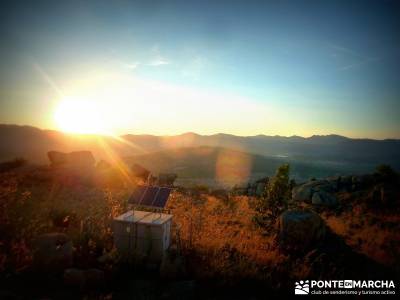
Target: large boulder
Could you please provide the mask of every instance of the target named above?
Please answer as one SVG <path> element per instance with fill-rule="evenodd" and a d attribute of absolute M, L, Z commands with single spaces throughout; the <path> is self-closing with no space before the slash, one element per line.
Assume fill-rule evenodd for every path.
<path fill-rule="evenodd" d="M 33 255 L 33 263 L 34 267 L 40 271 L 49 272 L 60 272 L 67 268 L 71 266 L 73 262 L 73 247 L 72 243 L 69 238 L 65 234 L 61 233 L 50 233 L 41 235 L 34 240 Z"/>
<path fill-rule="evenodd" d="M 50 151 L 47 153 L 52 167 L 63 167 L 86 168 L 94 168 L 95 164 L 95 160 L 93 154 L 89 151 L 78 151 L 67 153 L 60 152 L 56 151 Z"/>
<path fill-rule="evenodd" d="M 313 193 L 312 200 L 313 201 L 311 201 L 313 205 L 321 206 L 334 207 L 338 205 L 338 201 L 335 195 L 324 191 L 322 190 L 321 190 Z"/>
<path fill-rule="evenodd" d="M 326 232 L 326 227 L 324 222 L 320 216 L 313 211 L 297 210 L 287 210 L 279 217 L 279 231 L 278 238 L 279 246 L 286 251 L 294 253 L 294 252 L 303 253 L 311 249 L 315 248 L 324 240 Z"/>
<path fill-rule="evenodd" d="M 134 163 L 131 167 L 131 172 L 133 176 L 144 181 L 147 181 L 149 178 L 151 172 L 142 166 L 138 164 Z"/>
<path fill-rule="evenodd" d="M 292 193 L 292 200 L 298 202 L 303 202 L 310 203 L 313 191 L 313 187 L 312 186 L 308 184 L 303 184 L 305 185 L 296 186 L 298 187 L 293 188 Z"/>
<path fill-rule="evenodd" d="M 158 179 L 158 184 L 161 186 L 173 186 L 174 183 L 178 176 L 174 173 L 160 173 Z"/>
<path fill-rule="evenodd" d="M 314 180 L 303 184 L 296 187 L 292 190 L 292 201 L 299 202 L 303 202 L 318 205 L 333 206 L 337 205 L 337 200 L 333 193 L 338 192 L 339 178 L 329 178 L 326 180 Z"/>

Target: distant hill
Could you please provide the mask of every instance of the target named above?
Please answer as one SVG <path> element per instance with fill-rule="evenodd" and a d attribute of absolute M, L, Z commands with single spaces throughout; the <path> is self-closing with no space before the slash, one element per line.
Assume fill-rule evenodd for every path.
<path fill-rule="evenodd" d="M 154 152 L 140 155 L 136 155 L 124 158 L 124 161 L 129 165 L 137 163 L 142 165 L 157 175 L 161 172 L 172 172 L 178 174 L 178 182 L 185 183 L 189 181 L 198 182 L 203 182 L 209 184 L 215 184 L 229 185 L 246 182 L 250 180 L 257 179 L 261 177 L 273 175 L 278 167 L 284 163 L 290 163 L 291 167 L 291 174 L 297 181 L 304 181 L 314 177 L 320 178 L 328 176 L 351 173 L 353 171 L 340 165 L 312 162 L 306 162 L 277 157 L 270 157 L 238 151 L 230 149 L 218 147 L 201 146 L 199 147 L 185 147 Z"/>
<path fill-rule="evenodd" d="M 189 133 L 174 136 L 126 135 L 117 138 L 94 135 L 73 135 L 51 130 L 42 130 L 31 126 L 0 125 L 0 162 L 20 156 L 37 163 L 48 163 L 46 153 L 51 150 L 55 150 L 65 152 L 87 150 L 92 151 L 96 159 L 104 159 L 112 163 L 115 158 L 133 157 L 142 154 L 144 158 L 148 159 L 152 167 L 156 165 L 155 160 L 158 159 L 158 169 L 171 169 L 187 168 L 185 172 L 189 176 L 192 169 L 197 168 L 197 176 L 210 173 L 217 156 L 223 149 L 247 154 L 252 162 L 251 174 L 268 170 L 274 170 L 276 165 L 282 162 L 289 162 L 296 167 L 294 171 L 296 176 L 307 179 L 310 177 L 325 176 L 340 172 L 350 172 L 355 173 L 370 172 L 376 165 L 384 163 L 388 164 L 400 171 L 400 140 L 390 140 L 352 139 L 337 135 L 317 136 L 306 138 L 295 136 L 290 137 L 258 135 L 245 137 L 226 134 L 204 135 Z M 206 150 L 208 154 L 203 157 L 196 152 L 201 150 L 178 150 L 182 148 L 197 148 L 204 146 L 221 150 Z M 206 158 L 211 160 L 208 164 Z M 184 161 L 184 166 L 179 165 Z M 315 171 L 310 173 L 310 168 Z M 167 157 L 170 162 L 166 163 Z"/>
<path fill-rule="evenodd" d="M 48 163 L 47 152 L 53 150 L 64 152 L 87 150 L 92 151 L 96 158 L 109 159 L 109 156 L 114 153 L 119 156 L 130 155 L 143 152 L 123 140 L 119 140 L 108 137 L 93 135 L 73 135 L 51 130 L 43 130 L 29 126 L 5 125 L 0 125 L 0 162 L 19 157 L 23 157 L 34 163 Z"/>
<path fill-rule="evenodd" d="M 165 149 L 184 147 L 210 146 L 215 147 L 223 147 L 256 154 L 283 157 L 287 157 L 294 159 L 329 162 L 336 163 L 350 163 L 374 165 L 384 163 L 392 165 L 395 169 L 400 169 L 400 140 L 389 139 L 383 140 L 361 139 L 353 139 L 337 135 L 317 136 L 317 135 L 307 138 L 295 136 L 290 137 L 258 135 L 245 137 L 226 134 L 204 135 L 200 135 L 193 133 L 187 133 L 182 135 L 161 137 L 148 135 L 126 135 L 122 138 L 148 151 L 157 151 Z"/>

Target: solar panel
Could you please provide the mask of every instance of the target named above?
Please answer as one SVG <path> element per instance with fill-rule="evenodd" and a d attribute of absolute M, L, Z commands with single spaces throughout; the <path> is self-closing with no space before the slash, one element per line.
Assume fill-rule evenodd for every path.
<path fill-rule="evenodd" d="M 172 189 L 168 188 L 163 187 L 159 189 L 159 192 L 156 198 L 154 199 L 153 206 L 160 207 L 165 207 L 167 201 L 169 197 L 171 190 Z"/>
<path fill-rule="evenodd" d="M 148 206 L 152 206 L 152 204 L 157 193 L 159 189 L 158 187 L 148 187 L 145 194 L 144 195 L 142 200 L 140 204 L 141 205 Z"/>
<path fill-rule="evenodd" d="M 128 203 L 133 204 L 140 204 L 141 201 L 145 192 L 146 192 L 147 187 L 145 186 L 140 186 L 136 188 L 135 188 L 128 201 Z"/>
<path fill-rule="evenodd" d="M 151 207 L 164 208 L 165 206 L 171 191 L 171 188 L 164 187 L 148 186 L 140 186 L 135 188 L 133 192 L 128 201 L 129 204 L 132 204 Z"/>

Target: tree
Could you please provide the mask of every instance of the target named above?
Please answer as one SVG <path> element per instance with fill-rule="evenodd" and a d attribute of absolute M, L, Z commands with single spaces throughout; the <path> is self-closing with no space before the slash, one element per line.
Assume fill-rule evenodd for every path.
<path fill-rule="evenodd" d="M 274 177 L 270 181 L 267 187 L 265 197 L 265 201 L 268 207 L 271 211 L 273 217 L 277 217 L 277 216 L 282 210 L 287 209 L 288 202 L 290 198 L 290 194 L 291 190 L 290 186 L 289 175 L 290 169 L 289 164 L 284 164 L 278 168 Z"/>
<path fill-rule="evenodd" d="M 290 181 L 289 178 L 290 168 L 289 164 L 285 164 L 280 166 L 277 170 L 275 175 L 270 179 L 263 196 L 260 200 L 256 208 L 258 212 L 254 219 L 259 225 L 263 225 L 267 227 L 273 223 L 282 211 L 286 210 L 291 196 L 291 189 L 294 182 Z"/>

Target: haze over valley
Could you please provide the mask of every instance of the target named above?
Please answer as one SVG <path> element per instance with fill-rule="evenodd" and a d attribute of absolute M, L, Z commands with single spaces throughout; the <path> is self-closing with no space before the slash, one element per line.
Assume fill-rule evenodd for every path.
<path fill-rule="evenodd" d="M 118 137 L 95 135 L 74 135 L 52 130 L 43 130 L 28 126 L 0 125 L 0 133 L 3 141 L 0 147 L 0 159 L 4 161 L 18 157 L 22 157 L 35 164 L 48 164 L 47 152 L 53 150 L 64 152 L 86 150 L 91 151 L 98 160 L 103 160 L 113 163 L 113 159 L 110 160 L 110 151 L 127 164 L 137 163 L 143 165 L 155 174 L 172 171 L 178 175 L 178 183 L 185 185 L 204 183 L 211 185 L 230 186 L 267 176 L 272 176 L 279 165 L 289 162 L 292 167 L 292 178 L 303 181 L 314 178 L 371 172 L 378 164 L 388 164 L 399 170 L 400 166 L 400 140 L 392 140 L 352 139 L 337 135 L 317 136 L 306 138 L 295 136 L 290 137 L 258 135 L 245 137 L 226 134 L 204 135 L 189 133 L 173 136 L 133 135 L 129 134 Z M 222 173 L 217 169 L 225 169 Z"/>

